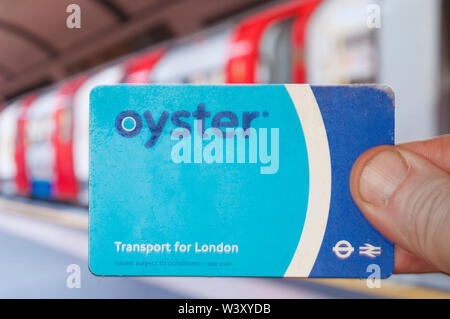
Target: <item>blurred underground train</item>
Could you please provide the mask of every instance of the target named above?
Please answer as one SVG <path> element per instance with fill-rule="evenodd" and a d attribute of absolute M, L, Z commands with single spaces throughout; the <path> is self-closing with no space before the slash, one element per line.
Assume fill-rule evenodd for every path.
<path fill-rule="evenodd" d="M 226 24 L 185 39 L 151 48 L 53 86 L 21 97 L 9 103 L 0 114 L 0 191 L 5 194 L 74 202 L 87 206 L 89 113 L 89 93 L 96 85 L 124 83 L 289 83 L 342 84 L 383 82 L 393 86 L 397 95 L 397 118 L 404 112 L 421 120 L 397 120 L 397 141 L 429 136 L 437 134 L 436 105 L 444 90 L 438 86 L 442 73 L 439 63 L 441 25 L 439 1 L 400 0 L 396 1 L 327 0 L 303 0 L 284 3 L 247 16 L 239 21 Z M 422 33 L 406 37 L 409 27 L 420 20 L 423 24 Z M 380 16 L 382 25 L 376 25 Z"/>

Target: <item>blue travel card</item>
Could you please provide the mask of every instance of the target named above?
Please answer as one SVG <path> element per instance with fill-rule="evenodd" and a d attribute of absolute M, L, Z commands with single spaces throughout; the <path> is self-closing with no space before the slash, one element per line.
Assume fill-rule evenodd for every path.
<path fill-rule="evenodd" d="M 90 98 L 89 253 L 89 267 L 95 275 L 222 276 L 314 277 L 350 277 L 365 278 L 374 273 L 383 279 L 392 273 L 394 262 L 394 246 L 368 223 L 353 201 L 349 189 L 349 178 L 352 165 L 360 154 L 374 146 L 394 143 L 394 100 L 392 91 L 386 86 L 314 86 L 302 84 L 272 85 L 129 85 L 99 86 L 92 90 Z"/>

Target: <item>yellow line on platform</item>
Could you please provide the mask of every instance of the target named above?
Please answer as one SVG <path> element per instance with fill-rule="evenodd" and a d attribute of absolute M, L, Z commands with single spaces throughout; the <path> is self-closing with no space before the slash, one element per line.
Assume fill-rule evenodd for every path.
<path fill-rule="evenodd" d="M 40 206 L 35 205 L 3 198 L 0 198 L 0 210 L 4 212 L 17 214 L 50 222 L 61 225 L 83 230 L 88 230 L 88 215 L 79 214 L 53 208 Z"/>
<path fill-rule="evenodd" d="M 399 282 L 392 279 L 385 279 L 381 280 L 381 288 L 369 288 L 366 283 L 366 279 L 311 279 L 311 281 L 334 287 L 363 293 L 367 295 L 373 295 L 376 297 L 386 298 L 411 299 L 450 299 L 450 293 L 443 291 Z"/>

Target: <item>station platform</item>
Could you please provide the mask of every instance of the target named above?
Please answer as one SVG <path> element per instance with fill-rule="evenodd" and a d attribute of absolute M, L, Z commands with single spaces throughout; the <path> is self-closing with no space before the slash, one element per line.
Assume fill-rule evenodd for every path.
<path fill-rule="evenodd" d="M 213 277 L 101 277 L 93 275 L 88 269 L 88 212 L 87 208 L 20 198 L 0 197 L 0 298 L 258 298 L 429 298 L 450 298 L 450 277 L 442 274 L 406 275 L 394 275 L 382 281 L 381 288 L 369 288 L 364 279 L 304 279 Z M 66 283 L 69 275 L 67 267 L 74 264 L 80 267 L 80 288 L 68 288 Z"/>

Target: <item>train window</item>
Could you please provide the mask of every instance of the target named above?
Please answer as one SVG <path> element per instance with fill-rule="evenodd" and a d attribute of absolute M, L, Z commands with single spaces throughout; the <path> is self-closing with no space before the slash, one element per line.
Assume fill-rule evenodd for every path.
<path fill-rule="evenodd" d="M 324 2 L 312 17 L 307 29 L 305 58 L 307 70 L 307 82 L 315 84 L 326 84 L 330 85 L 337 84 L 368 83 L 376 82 L 379 67 L 377 41 L 377 29 L 371 29 L 367 27 L 367 10 L 368 1 L 354 0 L 336 1 Z"/>
<path fill-rule="evenodd" d="M 259 49 L 259 58 L 257 72 L 257 78 L 259 83 L 287 83 L 292 82 L 292 47 L 291 43 L 292 35 L 292 27 L 294 22 L 294 18 L 278 22 L 268 27 L 261 39 Z"/>
<path fill-rule="evenodd" d="M 342 62 L 346 69 L 348 80 L 347 80 L 350 84 L 357 83 L 372 83 L 376 82 L 376 60 L 377 54 L 376 49 L 376 35 L 373 30 L 353 34 L 347 37 L 343 42 L 342 55 Z"/>
<path fill-rule="evenodd" d="M 156 66 L 152 73 L 152 78 L 154 82 L 159 83 L 225 83 L 225 66 L 229 49 L 230 30 L 220 31 L 220 32 L 203 37 L 194 39 L 189 42 L 173 48 L 164 56 Z"/>
<path fill-rule="evenodd" d="M 58 129 L 59 136 L 59 140 L 63 142 L 64 143 L 69 143 L 71 139 L 72 133 L 72 114 L 71 109 L 70 107 L 66 107 L 59 113 L 58 117 L 58 121 L 59 131 Z"/>
<path fill-rule="evenodd" d="M 17 123 L 20 112 L 20 102 L 16 102 L 6 107 L 0 114 L 0 178 L 2 191 L 10 194 L 14 192 L 13 180 L 16 175 L 16 167 L 14 155 L 15 151 L 15 138 L 17 134 Z"/>
<path fill-rule="evenodd" d="M 26 129 L 26 134 L 28 143 L 31 144 L 50 143 L 51 136 L 54 128 L 52 117 L 52 112 L 54 109 L 57 102 L 57 97 L 53 92 L 49 92 L 44 94 L 37 98 L 35 102 L 31 106 L 30 110 L 28 114 L 28 121 Z"/>
<path fill-rule="evenodd" d="M 26 137 L 26 160 L 30 178 L 33 181 L 51 181 L 54 173 L 54 146 L 52 143 L 52 135 L 55 129 L 53 118 L 53 114 L 58 102 L 56 91 L 50 91 L 41 95 L 32 103 L 28 112 L 25 135 Z"/>

